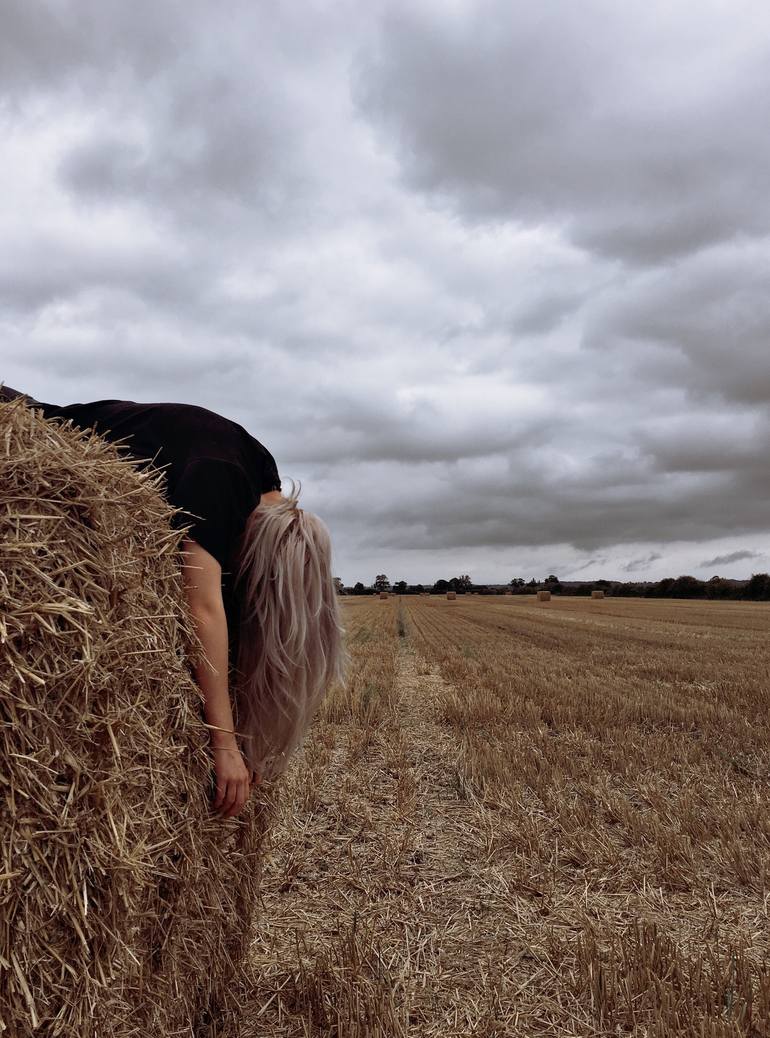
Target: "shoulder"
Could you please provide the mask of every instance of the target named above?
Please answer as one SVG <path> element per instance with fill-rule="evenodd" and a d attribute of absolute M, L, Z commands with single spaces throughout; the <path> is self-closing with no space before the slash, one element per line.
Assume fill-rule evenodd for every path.
<path fill-rule="evenodd" d="M 203 491 L 210 490 L 212 494 L 225 492 L 240 495 L 248 489 L 248 482 L 239 463 L 225 459 L 205 454 L 196 454 L 190 458 L 180 474 L 179 485 Z"/>
<path fill-rule="evenodd" d="M 215 430 L 221 435 L 225 435 L 234 439 L 240 434 L 241 427 L 230 419 L 214 411 L 199 405 L 180 403 L 161 403 L 152 406 L 162 409 L 169 415 L 179 420 L 198 427 Z"/>
<path fill-rule="evenodd" d="M 238 466 L 216 458 L 200 457 L 187 465 L 169 493 L 169 500 L 178 510 L 173 519 L 174 526 L 191 524 L 187 536 L 198 543 L 224 568 L 234 545 L 254 504 L 251 489 Z"/>
<path fill-rule="evenodd" d="M 190 537 L 184 537 L 181 544 L 182 568 L 185 589 L 188 601 L 192 604 L 197 603 L 208 605 L 221 603 L 222 595 L 221 581 L 223 567 L 214 554 L 197 540 Z"/>

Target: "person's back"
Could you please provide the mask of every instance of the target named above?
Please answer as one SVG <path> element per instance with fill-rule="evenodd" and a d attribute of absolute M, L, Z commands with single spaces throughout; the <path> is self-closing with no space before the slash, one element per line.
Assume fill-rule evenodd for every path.
<path fill-rule="evenodd" d="M 0 384 L 0 402 L 24 395 L 27 405 L 41 409 L 46 419 L 63 419 L 124 444 L 123 453 L 148 459 L 170 474 L 167 493 L 172 504 L 183 510 L 174 517 L 178 525 L 191 526 L 182 550 L 194 557 L 195 578 L 184 586 L 209 659 L 224 660 L 222 646 L 229 629 L 233 684 L 229 690 L 227 667 L 200 666 L 195 673 L 204 692 L 206 717 L 219 744 L 214 748 L 218 806 L 227 814 L 237 813 L 246 799 L 249 777 L 240 755 L 254 774 L 273 780 L 282 774 L 303 738 L 322 696 L 333 682 L 344 680 L 347 659 L 338 597 L 332 576 L 332 549 L 329 531 L 320 518 L 298 507 L 299 485 L 284 496 L 273 456 L 240 425 L 204 408 L 186 404 L 104 400 L 60 406 L 39 401 Z M 227 624 L 218 605 L 220 577 Z"/>
<path fill-rule="evenodd" d="M 241 425 L 203 406 L 174 402 L 140 402 L 115 398 L 61 405 L 40 401 L 4 385 L 0 390 L 0 401 L 25 395 L 27 405 L 41 409 L 46 419 L 70 420 L 81 429 L 93 429 L 103 438 L 123 443 L 120 452 L 165 471 L 165 496 L 174 507 L 184 509 L 171 520 L 174 527 L 191 524 L 187 535 L 216 559 L 222 570 L 222 596 L 228 620 L 230 661 L 236 660 L 241 605 L 233 590 L 233 575 L 240 538 L 250 514 L 260 502 L 261 495 L 281 489 L 281 482 L 273 455 Z"/>
<path fill-rule="evenodd" d="M 41 408 L 46 418 L 70 419 L 81 428 L 94 428 L 101 435 L 113 441 L 125 440 L 127 448 L 133 456 L 149 460 L 166 471 L 169 492 L 173 493 L 188 467 L 201 461 L 221 461 L 239 467 L 253 498 L 257 499 L 261 493 L 281 488 L 275 462 L 270 452 L 239 424 L 202 406 L 173 402 L 139 402 L 128 400 L 106 399 L 60 406 L 39 401 L 31 401 L 33 405 Z"/>

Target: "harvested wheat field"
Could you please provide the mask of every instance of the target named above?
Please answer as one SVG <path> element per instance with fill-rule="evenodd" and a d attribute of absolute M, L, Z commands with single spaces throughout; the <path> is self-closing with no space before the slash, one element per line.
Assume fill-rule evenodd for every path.
<path fill-rule="evenodd" d="M 262 876 L 263 910 L 252 948 L 260 983 L 258 1025 L 261 1036 L 524 1035 L 756 1036 L 770 1034 L 770 797 L 770 610 L 765 604 L 553 599 L 547 612 L 523 597 L 436 598 L 348 599 L 345 605 L 353 665 L 349 686 L 328 699 L 285 782 Z"/>

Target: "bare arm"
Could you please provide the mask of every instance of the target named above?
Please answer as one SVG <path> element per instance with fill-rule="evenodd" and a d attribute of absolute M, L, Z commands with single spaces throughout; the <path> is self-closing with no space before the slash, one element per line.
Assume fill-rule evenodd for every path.
<path fill-rule="evenodd" d="M 216 784 L 213 808 L 221 817 L 231 817 L 239 813 L 248 798 L 251 781 L 258 777 L 251 775 L 241 754 L 234 731 L 233 716 L 228 687 L 228 631 L 221 586 L 221 567 L 217 560 L 193 540 L 186 538 L 182 542 L 184 587 L 189 610 L 206 657 L 195 666 L 194 675 L 204 697 L 204 715 L 210 728 L 210 737 Z"/>
<path fill-rule="evenodd" d="M 238 749 L 234 730 L 232 709 L 228 688 L 228 631 L 221 587 L 221 567 L 217 560 L 193 540 L 186 538 L 182 542 L 184 589 L 189 610 L 208 661 L 203 660 L 195 666 L 194 675 L 204 697 L 204 714 L 208 724 L 217 727 L 210 729 L 212 747 Z"/>

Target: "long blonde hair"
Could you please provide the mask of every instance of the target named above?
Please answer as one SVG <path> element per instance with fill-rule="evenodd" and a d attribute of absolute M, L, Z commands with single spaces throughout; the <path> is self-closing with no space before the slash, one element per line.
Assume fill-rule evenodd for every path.
<path fill-rule="evenodd" d="M 243 751 L 248 765 L 263 779 L 272 780 L 284 772 L 292 754 L 301 744 L 325 691 L 335 682 L 344 682 L 348 661 L 338 599 L 331 571 L 332 546 L 328 528 L 317 516 L 297 507 L 300 485 L 292 482 L 292 492 L 281 501 L 261 504 L 250 513 L 239 546 L 238 562 L 234 574 L 234 590 L 240 599 L 240 621 L 233 700 L 235 727 L 244 740 Z"/>

